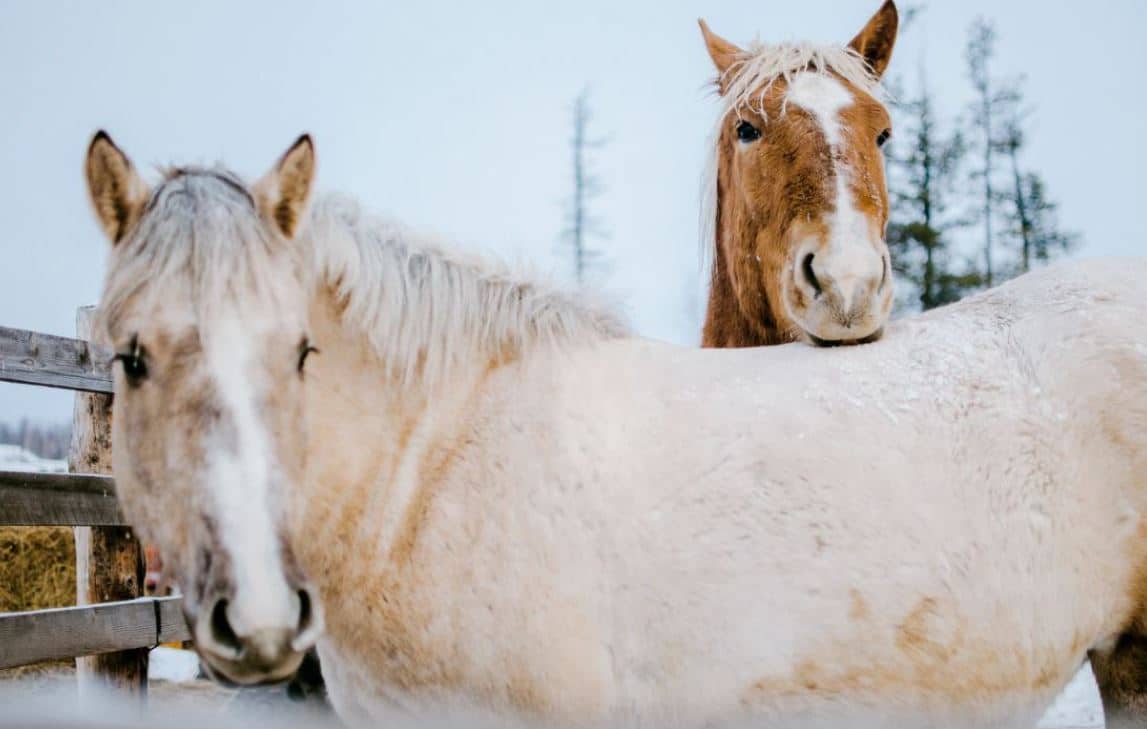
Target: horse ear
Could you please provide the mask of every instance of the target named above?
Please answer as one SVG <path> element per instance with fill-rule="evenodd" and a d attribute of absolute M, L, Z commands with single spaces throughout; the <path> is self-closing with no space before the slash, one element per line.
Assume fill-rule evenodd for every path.
<path fill-rule="evenodd" d="M 117 147 L 106 132 L 100 130 L 94 136 L 89 146 L 85 162 L 85 174 L 89 197 L 101 226 L 113 244 L 119 243 L 139 217 L 147 200 L 148 192 L 145 184 L 136 172 L 128 157 Z"/>
<path fill-rule="evenodd" d="M 255 194 L 262 212 L 279 230 L 285 237 L 290 238 L 297 233 L 307 208 L 316 168 L 316 157 L 311 137 L 307 134 L 300 136 L 281 158 L 274 168 L 255 185 Z"/>
<path fill-rule="evenodd" d="M 712 32 L 706 22 L 702 19 L 697 19 L 709 54 L 719 73 L 722 77 L 744 52 L 739 47 Z"/>
<path fill-rule="evenodd" d="M 883 5 L 854 39 L 849 43 L 850 47 L 861 55 L 878 78 L 882 77 L 890 62 L 898 31 L 899 17 L 894 0 L 885 0 Z"/>

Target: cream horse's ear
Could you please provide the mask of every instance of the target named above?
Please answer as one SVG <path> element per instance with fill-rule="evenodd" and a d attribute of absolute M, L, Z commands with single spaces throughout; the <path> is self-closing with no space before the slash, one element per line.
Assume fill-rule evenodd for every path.
<path fill-rule="evenodd" d="M 707 50 L 719 74 L 719 85 L 721 93 L 725 93 L 726 87 L 724 81 L 724 77 L 729 68 L 745 53 L 741 48 L 712 32 L 706 22 L 702 19 L 697 19 L 699 24 Z"/>
<path fill-rule="evenodd" d="M 884 4 L 850 43 L 850 47 L 861 55 L 878 78 L 882 77 L 889 65 L 897 36 L 899 19 L 897 9 L 893 0 L 885 0 Z"/>
<path fill-rule="evenodd" d="M 313 184 L 316 167 L 316 158 L 313 144 L 309 135 L 303 134 L 286 152 L 272 170 L 265 175 L 254 187 L 255 197 L 259 204 L 261 213 L 288 239 L 297 233 L 306 211 Z"/>
<path fill-rule="evenodd" d="M 145 206 L 149 193 L 146 185 L 138 175 L 129 159 L 113 142 L 108 134 L 100 129 L 94 136 L 89 146 L 85 162 L 85 174 L 89 197 L 101 226 L 113 244 L 119 243 L 138 220 Z"/>

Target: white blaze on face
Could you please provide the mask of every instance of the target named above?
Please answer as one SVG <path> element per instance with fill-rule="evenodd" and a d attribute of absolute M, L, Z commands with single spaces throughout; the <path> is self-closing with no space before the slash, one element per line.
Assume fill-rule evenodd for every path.
<path fill-rule="evenodd" d="M 298 620 L 298 599 L 285 580 L 279 540 L 275 525 L 270 489 L 276 465 L 269 435 L 259 412 L 257 388 L 253 378 L 262 376 L 251 342 L 258 335 L 236 317 L 222 317 L 211 329 L 211 337 L 205 341 L 206 361 L 217 393 L 223 422 L 231 426 L 207 440 L 207 461 L 208 487 L 214 495 L 221 546 L 228 554 L 234 593 L 228 607 L 228 616 L 236 633 L 241 635 L 264 628 L 294 628 Z"/>
<path fill-rule="evenodd" d="M 840 113 L 855 102 L 853 94 L 837 79 L 825 73 L 805 72 L 794 77 L 785 101 L 809 112 L 818 122 L 832 153 L 836 191 L 835 208 L 829 221 L 829 233 L 826 247 L 813 246 L 817 251 L 816 269 L 830 272 L 841 293 L 843 306 L 846 311 L 852 307 L 855 296 L 864 284 L 883 273 L 883 261 L 878 252 L 878 241 L 870 240 L 873 234 L 869 219 L 856 210 L 850 187 L 853 172 L 845 162 L 844 148 L 845 142 Z"/>

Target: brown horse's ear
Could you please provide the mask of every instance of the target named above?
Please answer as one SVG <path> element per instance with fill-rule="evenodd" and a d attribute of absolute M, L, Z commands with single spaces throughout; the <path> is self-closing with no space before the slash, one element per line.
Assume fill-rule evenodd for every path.
<path fill-rule="evenodd" d="M 897 9 L 893 0 L 885 0 L 882 6 L 855 38 L 848 45 L 863 57 L 877 78 L 882 77 L 890 62 L 897 35 L 899 19 Z"/>
<path fill-rule="evenodd" d="M 697 19 L 709 54 L 720 76 L 724 76 L 728 69 L 745 53 L 739 47 L 712 32 L 706 22 L 702 19 Z M 721 92 L 724 93 L 724 87 L 722 83 Z"/>
<path fill-rule="evenodd" d="M 278 229 L 285 237 L 290 238 L 295 235 L 306 212 L 316 168 L 316 158 L 313 144 L 309 135 L 303 134 L 287 151 L 272 170 L 265 175 L 255 186 L 255 196 L 262 212 Z"/>
<path fill-rule="evenodd" d="M 113 142 L 108 134 L 100 129 L 93 138 L 89 146 L 85 162 L 85 174 L 89 197 L 101 226 L 113 244 L 117 244 L 137 221 L 145 205 L 149 193 L 146 186 L 127 157 Z"/>

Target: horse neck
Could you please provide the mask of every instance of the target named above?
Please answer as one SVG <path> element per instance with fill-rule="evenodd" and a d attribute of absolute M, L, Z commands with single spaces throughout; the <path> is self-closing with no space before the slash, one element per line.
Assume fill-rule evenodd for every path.
<path fill-rule="evenodd" d="M 732 218 L 723 207 L 730 202 L 721 194 L 724 186 L 725 163 L 723 159 L 718 173 L 715 208 L 714 245 L 710 290 L 702 336 L 702 347 L 727 348 L 765 346 L 790 342 L 791 338 L 779 327 L 764 290 L 760 292 L 760 316 L 749 317 L 738 298 L 732 282 L 732 272 L 726 254 L 727 242 L 732 250 L 738 250 L 743 246 L 754 247 L 754 230 L 737 231 L 731 223 Z"/>
<path fill-rule="evenodd" d="M 291 503 L 293 537 L 311 574 L 339 574 L 337 565 L 330 563 L 330 554 L 369 550 L 380 556 L 393 556 L 410 538 L 405 525 L 424 504 L 424 469 L 444 447 L 448 449 L 473 406 L 473 394 L 478 392 L 490 367 L 452 369 L 449 379 L 432 385 L 415 377 L 407 380 L 378 352 L 358 328 L 344 323 L 343 306 L 335 293 L 323 285 L 311 308 L 309 327 L 311 339 L 321 351 L 307 362 L 305 415 L 308 432 L 307 477 Z M 341 546 L 330 552 L 331 543 Z"/>

